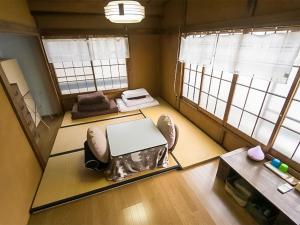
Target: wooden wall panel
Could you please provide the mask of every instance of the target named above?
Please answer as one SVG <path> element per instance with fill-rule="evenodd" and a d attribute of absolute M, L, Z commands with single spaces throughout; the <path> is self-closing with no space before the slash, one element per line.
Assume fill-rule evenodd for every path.
<path fill-rule="evenodd" d="M 0 197 L 1 201 L 0 210 L 0 224 L 11 225 L 26 225 L 29 218 L 29 210 L 42 173 L 41 169 L 22 129 L 1 84 L 0 85 L 0 103 L 1 107 L 0 116 L 0 140 L 1 144 L 0 155 Z"/>
<path fill-rule="evenodd" d="M 223 144 L 222 144 L 225 149 L 229 151 L 234 150 L 239 148 L 248 146 L 252 146 L 251 144 L 244 140 L 240 138 L 240 137 L 229 131 L 225 131 Z"/>
<path fill-rule="evenodd" d="M 220 142 L 220 140 L 222 132 L 222 125 L 216 122 L 199 111 L 194 107 L 193 107 L 189 104 L 181 100 L 180 103 L 180 112 L 184 115 L 194 123 L 211 137 L 215 140 L 215 141 Z"/>
<path fill-rule="evenodd" d="M 178 34 L 165 34 L 161 36 L 161 71 L 161 89 L 160 93 L 163 98 L 170 104 L 174 107 L 176 107 L 176 97 L 174 93 L 173 87 L 175 76 L 175 69 L 177 60 L 178 38 Z M 176 90 L 178 90 L 178 84 L 177 86 Z M 179 82 L 180 79 L 176 80 Z M 178 67 L 179 71 L 180 67 Z M 177 77 L 180 78 L 180 76 Z"/>
<path fill-rule="evenodd" d="M 275 0 L 277 1 L 271 0 L 258 0 L 257 3 L 255 13 L 255 15 L 262 15 L 286 12 L 287 11 L 294 11 L 298 9 L 299 11 L 300 7 L 300 1 L 296 0 Z"/>
<path fill-rule="evenodd" d="M 129 70 L 130 78 L 129 83 L 131 88 L 139 88 L 144 87 L 149 91 L 151 95 L 155 96 L 159 96 L 161 84 L 160 80 L 160 35 L 148 34 L 143 34 L 139 35 L 129 35 L 130 60 Z"/>
<path fill-rule="evenodd" d="M 0 20 L 2 20 L 16 23 L 32 27 L 36 27 L 35 22 L 33 18 L 30 13 L 26 0 L 1 0 L 0 15 Z"/>
<path fill-rule="evenodd" d="M 187 14 L 186 23 L 189 25 L 210 23 L 212 22 L 232 19 L 236 19 L 246 17 L 249 15 L 249 11 L 248 4 L 249 0 L 213 0 L 207 1 L 191 0 L 187 0 Z"/>

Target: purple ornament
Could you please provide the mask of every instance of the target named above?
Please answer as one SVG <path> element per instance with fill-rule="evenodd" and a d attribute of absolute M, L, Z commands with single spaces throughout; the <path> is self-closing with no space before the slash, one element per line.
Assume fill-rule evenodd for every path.
<path fill-rule="evenodd" d="M 263 160 L 265 157 L 264 153 L 261 148 L 260 146 L 255 146 L 257 147 L 250 148 L 247 153 L 249 158 L 253 159 L 251 160 L 259 161 Z"/>

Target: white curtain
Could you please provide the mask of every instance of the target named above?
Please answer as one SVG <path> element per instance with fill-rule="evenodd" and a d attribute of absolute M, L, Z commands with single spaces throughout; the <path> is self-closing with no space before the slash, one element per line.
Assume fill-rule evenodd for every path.
<path fill-rule="evenodd" d="M 67 62 L 76 61 L 76 62 L 81 61 L 90 61 L 91 59 L 88 47 L 87 41 L 84 39 L 43 39 L 43 42 L 49 63 Z"/>
<path fill-rule="evenodd" d="M 191 35 L 181 39 L 181 45 L 180 52 L 179 61 L 187 63 L 194 64 L 201 66 L 211 66 L 215 50 L 215 46 L 217 41 L 217 35 L 194 36 Z"/>
<path fill-rule="evenodd" d="M 235 68 L 235 66 L 239 56 L 239 49 L 240 45 L 243 35 L 241 34 L 220 34 L 218 38 L 218 40 L 216 48 L 216 52 L 214 58 L 213 69 L 219 71 L 225 71 L 233 73 Z"/>
<path fill-rule="evenodd" d="M 92 60 L 113 59 L 122 59 L 129 58 L 129 54 L 128 39 L 124 37 L 110 37 L 106 38 L 90 38 L 89 41 L 88 40 Z"/>
<path fill-rule="evenodd" d="M 196 64 L 200 66 L 206 66 L 213 67 L 214 70 L 221 70 L 227 72 L 236 73 L 243 76 L 253 76 L 262 79 L 285 83 L 286 82 L 293 65 L 300 63 L 300 55 L 296 61 L 300 48 L 300 32 L 273 32 L 275 33 L 249 34 L 229 34 L 209 35 L 204 37 L 190 36 L 182 40 L 179 61 L 189 63 Z"/>
<path fill-rule="evenodd" d="M 291 32 L 287 33 L 277 33 L 261 35 L 251 34 L 244 34 L 239 51 L 239 55 L 237 63 L 235 68 L 235 72 L 240 75 L 252 75 L 258 78 L 280 82 L 286 82 L 293 65 L 297 56 L 299 52 L 300 46 L 300 32 Z"/>

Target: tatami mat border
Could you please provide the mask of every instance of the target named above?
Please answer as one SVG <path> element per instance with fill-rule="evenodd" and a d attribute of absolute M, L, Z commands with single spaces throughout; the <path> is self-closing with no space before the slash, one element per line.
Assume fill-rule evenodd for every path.
<path fill-rule="evenodd" d="M 130 178 L 128 179 L 123 181 L 117 182 L 108 186 L 90 191 L 80 194 L 70 197 L 60 200 L 50 203 L 41 206 L 35 207 L 30 209 L 30 213 L 35 213 L 51 208 L 71 202 L 100 193 L 115 188 L 122 186 L 144 179 L 167 172 L 173 170 L 180 169 L 180 165 L 177 165 L 170 167 L 160 170 L 152 172 L 154 173 L 150 173 L 137 177 Z"/>
<path fill-rule="evenodd" d="M 117 119 L 127 117 L 134 116 L 142 114 L 145 118 L 145 116 L 141 111 L 140 109 L 139 112 L 140 113 L 138 113 L 127 115 L 113 117 L 111 118 L 101 119 L 90 121 L 79 123 L 67 125 L 62 126 L 59 128 L 65 128 L 75 126 L 86 124 L 98 122 L 104 121 Z"/>
<path fill-rule="evenodd" d="M 73 149 L 74 150 L 69 150 L 64 152 L 60 152 L 55 154 L 52 154 L 48 157 L 54 157 L 66 154 L 73 153 L 75 152 L 84 150 L 84 149 L 82 146 L 81 148 Z"/>

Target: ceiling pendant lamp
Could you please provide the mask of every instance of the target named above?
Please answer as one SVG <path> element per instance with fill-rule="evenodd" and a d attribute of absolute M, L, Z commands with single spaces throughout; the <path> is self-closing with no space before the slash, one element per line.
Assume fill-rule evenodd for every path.
<path fill-rule="evenodd" d="M 144 6 L 143 6 L 137 1 L 128 0 L 128 1 L 124 0 L 122 1 L 110 1 L 104 8 L 105 13 L 105 17 L 109 20 L 114 23 L 138 23 L 142 21 L 140 20 L 143 20 L 145 16 L 145 11 Z"/>

